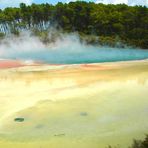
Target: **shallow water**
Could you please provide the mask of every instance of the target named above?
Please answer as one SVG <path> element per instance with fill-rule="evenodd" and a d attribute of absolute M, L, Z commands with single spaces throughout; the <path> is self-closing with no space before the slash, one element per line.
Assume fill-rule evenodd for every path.
<path fill-rule="evenodd" d="M 133 138 L 138 138 L 142 139 L 147 132 L 148 134 L 148 90 L 148 61 L 143 62 L 133 62 L 96 65 L 71 66 L 54 69 L 50 68 L 43 71 L 42 65 L 38 71 L 32 71 L 36 68 L 30 67 L 8 70 L 1 70 L 0 77 L 0 110 L 1 114 L 0 121 L 0 147 L 13 148 L 19 147 L 26 148 L 76 148 L 104 148 L 108 145 L 117 146 L 118 144 L 120 148 L 127 148 L 131 143 Z M 16 122 L 14 118 L 24 118 L 24 122 Z"/>
<path fill-rule="evenodd" d="M 6 55 L 2 56 L 2 58 L 17 59 L 41 61 L 42 62 L 56 64 L 69 64 L 88 63 L 108 62 L 119 61 L 125 61 L 134 60 L 147 59 L 148 57 L 148 50 L 133 49 L 127 48 L 125 49 L 117 48 L 103 47 L 87 46 L 79 44 L 74 45 L 74 43 L 72 44 L 67 46 L 59 47 L 60 46 L 53 48 L 54 47 L 34 49 L 21 51 L 21 49 L 17 51 L 15 51 L 15 50 Z"/>

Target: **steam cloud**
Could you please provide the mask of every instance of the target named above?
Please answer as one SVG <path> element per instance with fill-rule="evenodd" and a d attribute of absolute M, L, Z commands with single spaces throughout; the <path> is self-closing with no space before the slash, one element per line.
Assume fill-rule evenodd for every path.
<path fill-rule="evenodd" d="M 7 37 L 0 42 L 0 58 L 3 59 L 7 59 L 26 60 L 41 61 L 41 62 L 57 64 L 67 64 L 88 63 L 107 62 L 114 61 L 135 60 L 148 58 L 148 51 L 144 50 L 132 49 L 126 48 L 128 49 L 113 48 L 107 47 L 103 47 L 88 45 L 83 42 L 83 44 L 80 40 L 78 35 L 76 34 L 61 34 L 57 37 L 55 41 L 50 43 L 51 44 L 46 45 L 43 43 L 41 41 L 38 37 L 33 36 L 30 32 L 25 32 L 27 33 L 21 33 L 19 37 L 16 37 L 11 35 Z M 49 33 L 49 38 L 52 38 L 53 33 Z"/>

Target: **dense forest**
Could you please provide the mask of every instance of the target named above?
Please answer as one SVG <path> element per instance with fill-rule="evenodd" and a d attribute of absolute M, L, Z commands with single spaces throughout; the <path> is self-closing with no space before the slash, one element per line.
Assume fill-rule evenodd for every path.
<path fill-rule="evenodd" d="M 44 32 L 44 39 L 46 42 L 47 38 L 46 34 L 50 30 L 51 26 L 56 28 L 65 32 L 76 32 L 80 34 L 81 38 L 86 40 L 89 43 L 95 44 L 96 43 L 114 45 L 115 41 L 120 41 L 125 44 L 143 48 L 148 49 L 148 8 L 145 6 L 128 6 L 124 4 L 113 5 L 111 4 L 107 5 L 103 4 L 97 4 L 92 2 L 76 1 L 77 2 L 63 3 L 60 2 L 55 5 L 47 4 L 49 3 L 43 4 L 33 4 L 28 6 L 23 3 L 21 3 L 19 8 L 12 8 L 10 7 L 0 11 L 0 38 L 2 38 L 6 35 L 11 34 L 19 35 L 19 32 L 26 30 L 30 30 L 38 35 L 42 35 Z"/>

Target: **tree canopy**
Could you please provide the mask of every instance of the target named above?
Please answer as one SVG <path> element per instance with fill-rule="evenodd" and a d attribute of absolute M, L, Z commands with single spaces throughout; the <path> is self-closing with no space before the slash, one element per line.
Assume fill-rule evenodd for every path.
<path fill-rule="evenodd" d="M 0 10 L 0 37 L 3 34 L 7 34 L 11 33 L 15 34 L 19 34 L 20 31 L 28 29 L 30 30 L 47 31 L 52 25 L 58 29 L 62 29 L 67 32 L 77 32 L 81 34 L 88 35 L 93 35 L 102 37 L 115 38 L 117 37 L 129 44 L 141 47 L 142 48 L 148 48 L 148 8 L 144 6 L 128 6 L 124 4 L 113 5 L 111 4 L 106 5 L 104 4 L 96 4 L 92 2 L 76 1 L 77 2 L 63 3 L 60 2 L 55 5 L 47 4 L 49 3 L 43 4 L 33 4 L 29 6 L 23 3 L 21 3 L 19 8 L 5 8 L 4 10 Z"/>

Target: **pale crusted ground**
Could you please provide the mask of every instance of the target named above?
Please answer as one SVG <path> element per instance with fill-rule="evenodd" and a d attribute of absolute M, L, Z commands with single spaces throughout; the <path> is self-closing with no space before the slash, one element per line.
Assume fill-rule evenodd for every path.
<path fill-rule="evenodd" d="M 68 65 L 48 65 L 28 66 L 13 68 L 4 68 L 0 70 L 0 140 L 0 147 L 7 148 L 86 148 L 103 148 L 110 144 L 114 146 L 119 144 L 121 148 L 128 147 L 132 141 L 133 138 L 142 138 L 146 132 L 148 133 L 148 81 L 148 61 L 136 61 L 132 62 L 122 62 L 98 64 Z M 14 119 L 18 117 L 24 118 L 24 122 L 15 122 Z"/>

